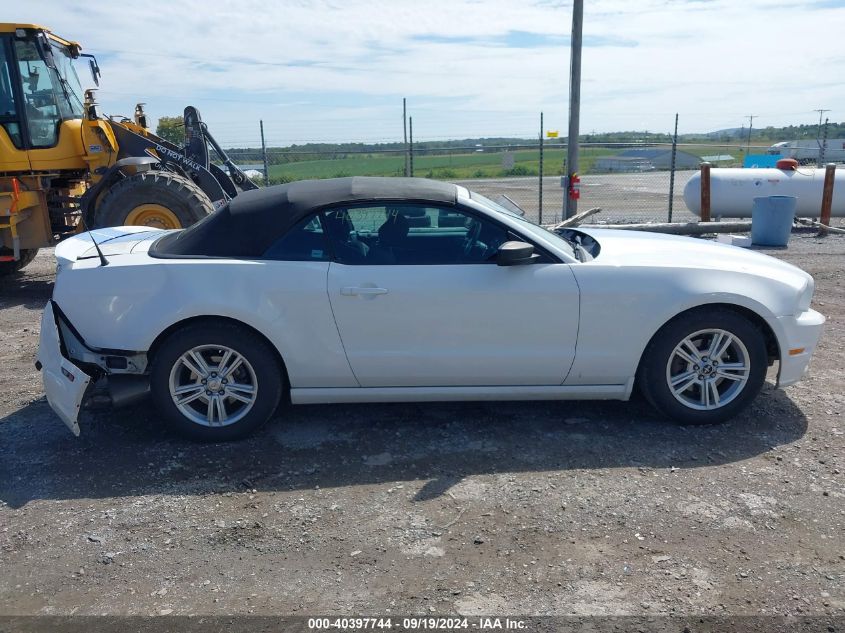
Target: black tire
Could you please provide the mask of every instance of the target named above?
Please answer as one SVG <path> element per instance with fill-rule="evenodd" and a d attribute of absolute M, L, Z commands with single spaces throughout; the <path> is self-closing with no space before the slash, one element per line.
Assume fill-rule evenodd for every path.
<path fill-rule="evenodd" d="M 20 258 L 16 261 L 6 261 L 0 262 L 0 277 L 10 275 L 20 271 L 34 260 L 38 252 L 38 248 L 32 249 L 22 249 L 20 252 Z M 13 251 L 9 250 L 4 254 L 11 255 Z"/>
<path fill-rule="evenodd" d="M 637 377 L 637 383 L 644 396 L 657 410 L 678 423 L 696 425 L 720 423 L 735 416 L 757 396 L 765 380 L 768 363 L 765 339 L 760 329 L 739 313 L 723 308 L 703 308 L 680 315 L 666 324 L 657 332 L 648 345 L 641 361 Z M 708 330 L 720 330 L 728 333 L 740 342 L 741 346 L 732 344 L 714 365 L 703 349 L 712 338 L 703 333 L 692 341 L 702 349 L 703 365 L 687 363 L 675 355 L 674 350 L 686 338 Z M 741 380 L 719 378 L 718 364 L 740 360 L 742 355 L 747 355 L 748 371 L 743 386 L 735 387 Z M 703 396 L 703 390 L 709 390 L 706 399 L 715 399 L 712 392 L 724 389 L 720 396 L 725 398 L 725 405 L 711 404 L 711 408 L 704 410 L 693 408 L 697 403 L 684 403 Z M 669 383 L 669 375 L 675 375 L 680 379 L 682 374 L 695 374 L 689 378 L 696 381 L 676 398 Z M 670 373 L 670 359 L 679 369 Z M 705 377 L 702 390 L 696 378 Z M 685 378 L 678 385 L 678 389 L 688 382 Z"/>
<path fill-rule="evenodd" d="M 132 212 L 142 205 L 159 205 L 170 211 L 181 226 L 164 226 L 156 222 L 151 222 L 147 225 L 159 228 L 184 228 L 197 222 L 214 211 L 214 206 L 205 193 L 195 183 L 183 176 L 174 173 L 162 171 L 147 171 L 134 174 L 111 185 L 103 196 L 96 212 L 96 226 L 102 227 L 127 225 L 127 220 Z"/>
<path fill-rule="evenodd" d="M 184 436 L 194 440 L 214 442 L 241 439 L 252 433 L 270 418 L 279 404 L 284 387 L 284 377 L 274 352 L 267 342 L 250 330 L 227 323 L 206 322 L 186 326 L 172 333 L 156 350 L 151 365 L 151 392 L 154 403 L 171 427 Z M 209 379 L 207 383 L 201 383 L 179 359 L 189 351 L 209 345 L 202 353 L 204 359 L 219 360 L 223 353 L 213 351 L 217 346 L 229 348 L 246 359 L 232 375 L 232 382 L 255 383 L 256 392 L 253 404 L 237 421 L 221 426 L 209 426 L 197 420 L 214 405 L 208 397 L 199 394 L 194 404 L 182 404 L 183 410 L 190 406 L 188 414 L 183 413 L 171 397 L 171 376 L 176 386 L 187 384 L 190 389 L 194 383 L 206 394 L 212 394 Z M 235 418 L 239 413 L 240 402 L 228 397 L 223 397 L 224 405 L 233 409 L 230 413 Z M 209 369 L 217 368 L 209 362 Z M 187 416 L 194 415 L 195 420 Z"/>

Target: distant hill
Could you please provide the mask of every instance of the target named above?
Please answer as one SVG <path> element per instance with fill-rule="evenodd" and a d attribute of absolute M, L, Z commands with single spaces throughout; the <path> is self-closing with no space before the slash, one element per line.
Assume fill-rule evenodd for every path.
<path fill-rule="evenodd" d="M 730 138 L 735 138 L 745 133 L 745 128 L 741 127 L 735 128 L 729 128 L 721 130 L 706 133 L 702 136 L 713 139 L 719 139 L 727 137 Z"/>
<path fill-rule="evenodd" d="M 796 125 L 780 127 L 771 127 L 753 128 L 751 132 L 751 144 L 768 144 L 783 141 L 819 138 L 819 126 L 816 124 Z M 748 127 L 739 127 L 698 134 L 685 134 L 680 136 L 685 142 L 706 140 L 726 143 L 740 141 L 744 142 L 748 140 Z M 842 138 L 845 134 L 845 123 L 832 123 L 827 125 L 827 138 Z"/>

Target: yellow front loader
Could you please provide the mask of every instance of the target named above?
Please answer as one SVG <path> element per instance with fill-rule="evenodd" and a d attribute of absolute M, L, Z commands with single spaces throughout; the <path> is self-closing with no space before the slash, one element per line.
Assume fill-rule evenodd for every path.
<path fill-rule="evenodd" d="M 167 229 L 181 228 L 194 223 L 243 190 L 257 188 L 216 143 L 194 107 L 185 108 L 185 144 L 181 148 L 149 132 L 141 103 L 136 107 L 133 119 L 100 117 L 92 89 L 83 90 L 75 68 L 81 58 L 87 58 L 93 82 L 99 83 L 100 70 L 94 56 L 83 54 L 78 43 L 60 37 L 37 25 L 4 23 L 0 25 L 0 276 L 16 272 L 32 261 L 38 249 L 86 228 L 128 225 L 143 225 Z M 212 148 L 229 173 L 208 158 Z"/>

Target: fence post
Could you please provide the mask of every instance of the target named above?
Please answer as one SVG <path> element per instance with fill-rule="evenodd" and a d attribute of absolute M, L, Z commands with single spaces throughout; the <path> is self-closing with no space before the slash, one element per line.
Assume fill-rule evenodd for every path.
<path fill-rule="evenodd" d="M 414 177 L 414 153 L 413 145 L 414 147 L 413 134 L 413 117 L 409 117 L 409 176 Z"/>
<path fill-rule="evenodd" d="M 673 140 L 672 144 L 671 163 L 669 190 L 668 213 L 668 217 L 667 222 L 672 223 L 673 208 L 674 190 L 676 163 L 678 125 L 678 113 L 676 113 Z"/>
<path fill-rule="evenodd" d="M 835 179 L 836 164 L 832 163 L 828 163 L 825 167 L 825 173 L 820 218 L 820 223 L 826 227 L 830 225 L 832 202 Z M 819 236 L 827 235 L 827 229 L 820 227 L 819 232 Z"/>
<path fill-rule="evenodd" d="M 538 224 L 542 224 L 543 208 L 543 180 L 544 158 L 544 134 L 543 111 L 540 115 L 539 155 L 539 187 L 538 210 Z"/>
<path fill-rule="evenodd" d="M 700 199 L 701 203 L 700 218 L 701 222 L 710 222 L 711 187 L 710 182 L 710 172 L 711 164 L 708 162 L 702 162 L 700 166 L 701 173 L 700 184 Z"/>
<path fill-rule="evenodd" d="M 403 137 L 405 153 L 404 154 L 404 176 L 408 177 L 410 172 L 408 140 L 407 115 L 406 102 L 406 98 L 403 98 Z"/>
<path fill-rule="evenodd" d="M 261 136 L 262 152 L 264 171 L 264 185 L 269 187 L 269 179 L 268 162 L 266 146 L 265 141 L 264 131 L 263 120 L 260 120 L 260 130 Z"/>

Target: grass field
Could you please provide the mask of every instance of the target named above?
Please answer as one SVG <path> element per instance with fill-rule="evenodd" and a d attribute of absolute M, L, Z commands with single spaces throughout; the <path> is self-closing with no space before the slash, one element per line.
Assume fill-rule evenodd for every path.
<path fill-rule="evenodd" d="M 512 167 L 505 168 L 505 152 L 488 150 L 477 152 L 425 154 L 419 153 L 414 155 L 414 176 L 440 179 L 497 178 L 511 176 L 535 176 L 539 174 L 539 149 L 522 149 L 508 152 L 513 158 Z M 286 182 L 294 180 L 354 176 L 401 176 L 404 171 L 404 155 L 400 153 L 372 153 L 368 154 L 348 154 L 341 158 L 331 158 L 274 164 L 269 167 L 271 182 Z M 741 163 L 745 148 L 737 145 L 730 146 L 715 144 L 680 145 L 678 149 L 698 156 L 713 155 L 731 155 L 733 159 L 718 166 L 737 166 Z M 566 148 L 554 145 L 544 151 L 543 176 L 561 176 L 566 155 Z M 593 173 L 593 166 L 597 158 L 617 154 L 622 148 L 606 147 L 582 147 L 580 155 L 580 174 Z M 752 148 L 752 153 L 762 153 L 761 147 Z M 285 155 L 277 155 L 278 160 L 285 160 Z"/>
<path fill-rule="evenodd" d="M 517 150 L 509 153 L 513 156 L 513 168 L 507 169 L 503 166 L 504 153 L 500 151 L 488 151 L 457 154 L 414 155 L 414 175 L 438 179 L 457 179 L 539 175 L 539 150 Z M 349 176 L 402 176 L 404 169 L 404 156 L 400 154 L 350 154 L 346 158 L 315 160 L 269 165 L 270 178 L 273 182 Z M 544 151 L 544 175 L 552 176 L 561 174 L 566 154 L 565 148 Z M 583 150 L 580 156 L 582 172 L 588 172 L 597 157 L 615 154 L 616 150 L 603 148 L 589 148 Z"/>

